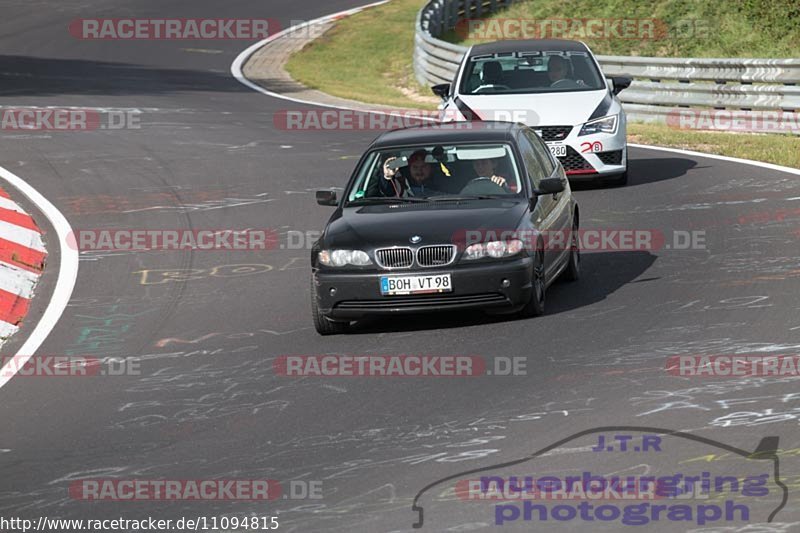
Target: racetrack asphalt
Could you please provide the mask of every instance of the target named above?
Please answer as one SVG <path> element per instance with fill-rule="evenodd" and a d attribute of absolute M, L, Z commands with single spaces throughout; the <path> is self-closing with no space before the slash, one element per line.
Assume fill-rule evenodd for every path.
<path fill-rule="evenodd" d="M 656 229 L 671 237 L 674 231 L 705 231 L 705 249 L 584 253 L 582 279 L 576 284 L 555 283 L 547 293 L 547 315 L 528 321 L 463 313 L 366 322 L 352 334 L 323 338 L 313 331 L 309 309 L 307 249 L 82 254 L 77 284 L 68 308 L 39 353 L 124 358 L 140 366 L 132 375 L 85 378 L 15 378 L 0 390 L 0 515 L 25 517 L 124 518 L 279 514 L 282 531 L 406 531 L 417 518 L 410 505 L 419 490 L 440 478 L 526 456 L 575 432 L 600 426 L 645 426 L 682 430 L 750 451 L 763 436 L 779 436 L 781 450 L 800 448 L 800 402 L 796 378 L 681 378 L 664 371 L 668 356 L 741 353 L 790 354 L 800 349 L 800 232 L 800 177 L 708 158 L 631 148 L 630 185 L 622 188 L 576 187 L 584 228 Z M 98 17 L 276 17 L 283 25 L 360 5 L 356 0 L 297 1 L 213 1 L 5 0 L 0 28 L 0 97 L 2 106 L 70 106 L 141 111 L 141 128 L 84 132 L 0 132 L 0 164 L 25 179 L 60 209 L 74 228 L 271 228 L 280 232 L 321 230 L 331 211 L 314 203 L 314 189 L 343 186 L 374 132 L 286 132 L 274 128 L 273 113 L 306 107 L 252 92 L 230 76 L 230 64 L 250 41 L 79 41 L 66 30 L 72 19 Z M 275 375 L 272 361 L 281 354 L 377 354 L 524 356 L 528 375 L 463 378 L 288 378 Z M 69 482 L 83 478 L 150 479 L 266 479 L 321 481 L 322 500 L 88 502 L 70 498 Z M 492 516 L 473 512 L 467 503 L 439 515 L 426 507 L 426 526 L 430 531 L 491 529 Z M 789 505 L 776 517 L 776 531 L 791 531 L 800 520 L 792 485 L 800 472 L 795 452 L 781 455 L 781 477 L 789 482 Z M 680 446 L 635 460 L 626 468 L 677 470 L 684 461 L 713 451 L 684 455 Z M 550 472 L 597 460 L 575 447 L 546 459 Z M 686 531 L 686 525 L 663 522 L 653 530 Z M 709 464 L 737 473 L 736 463 L 709 460 Z M 603 523 L 585 529 L 615 531 L 618 525 Z M 573 532 L 576 523 L 548 526 Z M 12 354 L 16 339 L 2 350 Z"/>

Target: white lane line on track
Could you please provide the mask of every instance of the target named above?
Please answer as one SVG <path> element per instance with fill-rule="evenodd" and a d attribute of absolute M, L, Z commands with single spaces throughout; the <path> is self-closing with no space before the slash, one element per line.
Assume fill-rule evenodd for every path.
<path fill-rule="evenodd" d="M 647 145 L 629 143 L 628 146 L 637 148 L 660 151 L 664 151 L 697 157 L 707 158 L 742 164 L 750 165 L 776 171 L 800 175 L 800 169 L 796 169 L 779 165 L 757 161 L 714 154 L 693 151 L 673 148 Z"/>
<path fill-rule="evenodd" d="M 286 29 L 252 45 L 239 54 L 231 65 L 231 73 L 236 80 L 253 90 L 271 97 L 298 103 L 327 108 L 366 112 L 385 115 L 393 115 L 395 114 L 381 111 L 355 107 L 349 107 L 295 98 L 270 91 L 248 80 L 243 73 L 242 68 L 251 55 L 265 45 L 290 33 L 307 27 L 354 14 L 366 9 L 387 3 L 390 0 L 384 0 L 314 19 Z M 672 148 L 628 143 L 628 146 L 632 147 L 670 152 L 697 157 L 702 157 L 755 166 L 767 169 L 799 175 L 800 170 L 778 165 L 751 160 Z"/>
<path fill-rule="evenodd" d="M 45 340 L 54 328 L 68 304 L 76 282 L 78 270 L 78 252 L 67 245 L 67 237 L 72 231 L 70 224 L 60 211 L 40 193 L 21 178 L 0 166 L 0 176 L 4 179 L 15 189 L 20 192 L 42 212 L 54 228 L 59 242 L 60 261 L 57 281 L 51 299 L 38 323 L 13 358 L 0 371 L 0 388 L 6 385 L 13 377 L 18 369 L 24 366 Z M 11 364 L 13 371 L 6 370 Z"/>

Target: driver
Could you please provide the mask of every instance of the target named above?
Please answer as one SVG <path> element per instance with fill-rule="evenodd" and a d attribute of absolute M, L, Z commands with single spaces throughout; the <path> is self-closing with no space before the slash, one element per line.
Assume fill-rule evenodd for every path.
<path fill-rule="evenodd" d="M 561 56 L 554 55 L 549 58 L 547 67 L 548 77 L 551 83 L 551 86 L 564 79 L 568 79 L 569 68 L 569 64 L 567 59 Z"/>
<path fill-rule="evenodd" d="M 503 177 L 496 174 L 496 160 L 491 158 L 479 159 L 473 161 L 473 168 L 478 178 L 489 178 L 494 183 L 503 187 L 507 187 L 507 180 Z"/>
<path fill-rule="evenodd" d="M 483 65 L 482 74 L 482 83 L 485 85 L 498 85 L 503 83 L 503 69 L 501 63 L 497 61 L 488 61 Z"/>

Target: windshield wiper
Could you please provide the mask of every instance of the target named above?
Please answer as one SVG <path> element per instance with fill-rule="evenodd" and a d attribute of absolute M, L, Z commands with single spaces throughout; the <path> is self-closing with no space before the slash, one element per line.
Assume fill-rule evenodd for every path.
<path fill-rule="evenodd" d="M 413 197 L 371 197 L 369 198 L 362 198 L 351 201 L 345 206 L 352 206 L 374 204 L 410 203 L 424 203 L 429 201 L 425 198 Z"/>
<path fill-rule="evenodd" d="M 429 200 L 436 201 L 460 201 L 471 200 L 496 199 L 505 197 L 507 195 L 480 195 L 458 196 L 450 196 L 442 195 L 440 196 L 434 196 L 428 197 Z"/>

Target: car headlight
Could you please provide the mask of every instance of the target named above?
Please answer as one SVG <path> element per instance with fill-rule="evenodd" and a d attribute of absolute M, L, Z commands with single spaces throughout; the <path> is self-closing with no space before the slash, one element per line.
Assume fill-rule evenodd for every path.
<path fill-rule="evenodd" d="M 585 123 L 582 127 L 578 135 L 579 136 L 589 135 L 599 133 L 610 133 L 612 134 L 616 132 L 618 119 L 618 115 L 610 115 Z"/>
<path fill-rule="evenodd" d="M 319 262 L 325 266 L 340 267 L 348 265 L 363 266 L 373 264 L 366 252 L 359 250 L 321 250 L 318 255 Z"/>
<path fill-rule="evenodd" d="M 468 260 L 480 259 L 484 257 L 499 258 L 510 257 L 520 252 L 523 247 L 522 241 L 517 239 L 512 239 L 505 241 L 492 241 L 485 243 L 479 243 L 468 246 L 464 251 L 463 259 Z"/>

